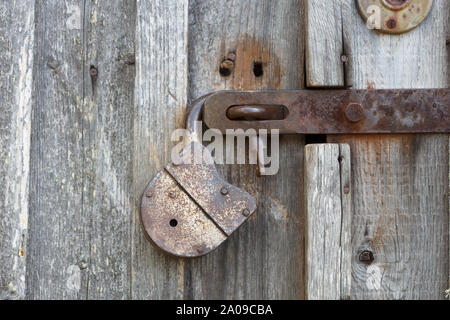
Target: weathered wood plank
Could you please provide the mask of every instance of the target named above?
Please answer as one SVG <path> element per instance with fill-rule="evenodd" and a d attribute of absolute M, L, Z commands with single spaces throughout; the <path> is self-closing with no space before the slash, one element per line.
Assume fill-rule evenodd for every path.
<path fill-rule="evenodd" d="M 305 147 L 304 180 L 306 220 L 306 298 L 312 300 L 339 300 L 349 297 L 351 289 L 351 221 L 350 149 L 348 145 L 328 144 L 310 145 Z"/>
<path fill-rule="evenodd" d="M 350 19 L 348 14 L 349 4 L 349 0 L 306 0 L 307 13 L 306 26 L 307 35 L 306 42 L 306 78 L 308 87 L 343 87 L 345 84 L 345 63 L 344 56 L 348 58 L 349 52 L 344 51 L 346 48 L 344 40 L 345 30 L 349 25 Z"/>
<path fill-rule="evenodd" d="M 448 253 L 449 249 L 448 157 L 448 135 L 372 135 L 368 136 L 351 136 L 329 137 L 329 142 L 350 143 L 352 154 L 353 196 L 354 213 L 353 222 L 353 268 L 352 299 L 442 299 L 448 283 L 449 269 Z M 367 29 L 354 7 L 353 12 L 353 40 L 354 88 L 409 88 L 448 87 L 446 39 L 449 29 L 449 1 L 437 0 L 429 17 L 420 27 L 409 33 L 399 36 L 381 35 Z M 360 263 L 357 257 L 362 250 L 371 250 L 375 256 L 375 262 L 369 266 Z"/>
<path fill-rule="evenodd" d="M 297 182 L 303 171 L 303 154 L 304 138 L 300 136 L 283 136 L 280 142 L 280 171 L 276 176 L 257 177 L 255 166 L 226 166 L 219 169 L 225 179 L 249 192 L 257 198 L 258 210 L 250 220 L 235 233 L 216 251 L 206 257 L 186 262 L 185 275 L 185 297 L 196 299 L 281 299 L 298 299 L 304 297 L 304 247 L 302 197 L 303 184 Z M 224 2 L 195 0 L 190 2 L 189 54 L 190 98 L 198 97 L 213 90 L 230 89 L 301 89 L 304 83 L 304 33 L 302 21 L 304 16 L 304 1 L 237 0 Z M 220 75 L 220 65 L 227 57 L 235 60 L 229 76 Z"/>
<path fill-rule="evenodd" d="M 73 299 L 102 298 L 117 299 L 130 297 L 130 247 L 131 215 L 134 205 L 132 195 L 132 174 L 133 132 L 134 44 L 135 9 L 133 1 L 110 1 L 105 3 L 78 1 L 38 2 L 36 10 L 36 37 L 32 155 L 32 175 L 30 205 L 31 216 L 30 249 L 27 272 L 28 299 Z M 99 75 L 90 76 L 90 65 L 95 65 Z"/>
<path fill-rule="evenodd" d="M 84 156 L 83 212 L 90 216 L 89 236 L 89 258 L 86 262 L 88 275 L 87 292 L 87 299 L 129 299 L 131 286 L 131 225 L 134 205 L 132 180 L 134 144 L 133 145 L 135 64 L 134 44 L 135 40 L 135 24 L 136 10 L 134 1 L 122 0 L 96 1 L 86 3 L 85 18 L 86 59 L 84 69 L 85 79 L 84 84 L 85 102 L 84 106 L 83 139 Z M 92 80 L 86 77 L 89 73 L 91 64 L 97 68 L 98 76 Z"/>
<path fill-rule="evenodd" d="M 0 182 L 1 186 L 0 195 L 0 299 L 19 299 L 24 298 L 26 285 L 25 281 L 28 233 L 28 220 L 29 212 L 28 207 L 30 160 L 32 80 L 33 71 L 34 23 L 34 1 L 3 2 L 0 5 L 0 87 L 1 91 L 0 100 L 1 109 L 0 116 Z"/>
<path fill-rule="evenodd" d="M 86 297 L 87 281 L 86 273 L 81 270 L 81 264 L 89 260 L 89 232 L 90 212 L 83 213 L 83 129 L 84 93 L 83 86 L 85 77 L 84 58 L 83 13 L 84 1 L 53 1 L 36 3 L 36 31 L 35 64 L 32 136 L 30 206 L 30 231 L 27 276 L 27 297 L 33 299 L 74 299 Z"/>
<path fill-rule="evenodd" d="M 184 116 L 187 99 L 187 76 L 188 60 L 187 56 L 188 0 L 165 0 L 147 1 L 139 0 L 137 4 L 136 53 L 135 111 L 134 124 L 134 149 L 133 194 L 134 208 L 132 238 L 132 299 L 180 299 L 184 297 L 184 260 L 172 258 L 156 250 L 146 239 L 140 225 L 139 214 L 141 196 L 147 184 L 170 159 L 171 148 L 175 144 L 169 140 L 173 129 L 184 127 Z"/>

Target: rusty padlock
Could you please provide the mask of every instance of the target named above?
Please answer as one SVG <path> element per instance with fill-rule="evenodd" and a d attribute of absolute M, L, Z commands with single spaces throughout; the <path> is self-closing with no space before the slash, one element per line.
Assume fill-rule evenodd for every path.
<path fill-rule="evenodd" d="M 207 95 L 194 102 L 188 116 L 186 125 L 189 135 L 184 148 L 180 153 L 181 163 L 170 163 L 149 183 L 144 192 L 141 204 L 141 222 L 147 238 L 158 248 L 171 255 L 186 258 L 198 257 L 209 253 L 219 246 L 256 211 L 256 201 L 250 194 L 226 182 L 219 176 L 210 153 L 201 143 L 200 130 L 195 123 L 201 119 L 203 108 Z M 199 154 L 203 154 L 201 164 L 193 158 Z"/>

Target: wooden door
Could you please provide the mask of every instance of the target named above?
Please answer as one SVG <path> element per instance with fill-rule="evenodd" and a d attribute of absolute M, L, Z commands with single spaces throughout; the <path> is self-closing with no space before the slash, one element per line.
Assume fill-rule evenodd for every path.
<path fill-rule="evenodd" d="M 449 135 L 386 135 L 314 137 L 282 136 L 280 147 L 280 172 L 275 176 L 257 177 L 255 167 L 240 165 L 218 167 L 224 179 L 248 191 L 257 198 L 258 210 L 254 216 L 214 253 L 195 260 L 174 259 L 156 251 L 143 235 L 138 218 L 141 193 L 150 179 L 169 161 L 172 131 L 183 126 L 186 107 L 192 100 L 208 92 L 225 89 L 302 89 L 307 87 L 400 88 L 449 87 L 449 2 L 436 0 L 429 18 L 418 29 L 401 36 L 380 35 L 366 28 L 351 0 L 227 0 L 138 0 L 90 1 L 86 0 L 38 1 L 26 0 L 0 3 L 0 83 L 2 88 L 0 122 L 0 299 L 300 299 L 308 298 L 351 299 L 442 299 L 449 286 Z M 372 252 L 375 260 L 369 265 L 359 262 L 359 255 L 364 250 Z"/>

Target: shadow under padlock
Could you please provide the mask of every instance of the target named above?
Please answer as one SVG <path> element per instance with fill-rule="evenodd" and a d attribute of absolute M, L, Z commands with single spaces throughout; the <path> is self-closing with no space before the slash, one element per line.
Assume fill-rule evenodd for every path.
<path fill-rule="evenodd" d="M 156 247 L 173 256 L 188 258 L 198 257 L 209 253 L 219 246 L 256 211 L 256 201 L 250 194 L 226 182 L 219 176 L 210 153 L 201 143 L 201 133 L 195 124 L 202 118 L 203 107 L 207 96 L 198 99 L 192 106 L 187 119 L 186 127 L 190 135 L 184 148 L 180 153 L 181 163 L 170 163 L 149 183 L 144 192 L 141 204 L 141 222 L 147 237 Z M 197 155 L 202 155 L 200 161 Z"/>

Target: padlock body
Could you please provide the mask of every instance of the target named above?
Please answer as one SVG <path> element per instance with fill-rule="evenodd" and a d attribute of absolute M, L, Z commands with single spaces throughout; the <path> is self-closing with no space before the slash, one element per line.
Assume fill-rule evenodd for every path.
<path fill-rule="evenodd" d="M 179 257 L 196 257 L 204 255 L 214 250 L 228 238 L 239 226 L 243 224 L 256 209 L 255 199 L 248 193 L 222 180 L 218 174 L 208 150 L 198 143 L 194 142 L 183 149 L 181 155 L 184 162 L 180 164 L 170 164 L 157 175 L 149 184 L 144 192 L 141 207 L 141 222 L 148 239 L 157 247 L 167 253 Z M 200 162 L 194 158 L 199 152 L 203 153 L 204 159 Z"/>

